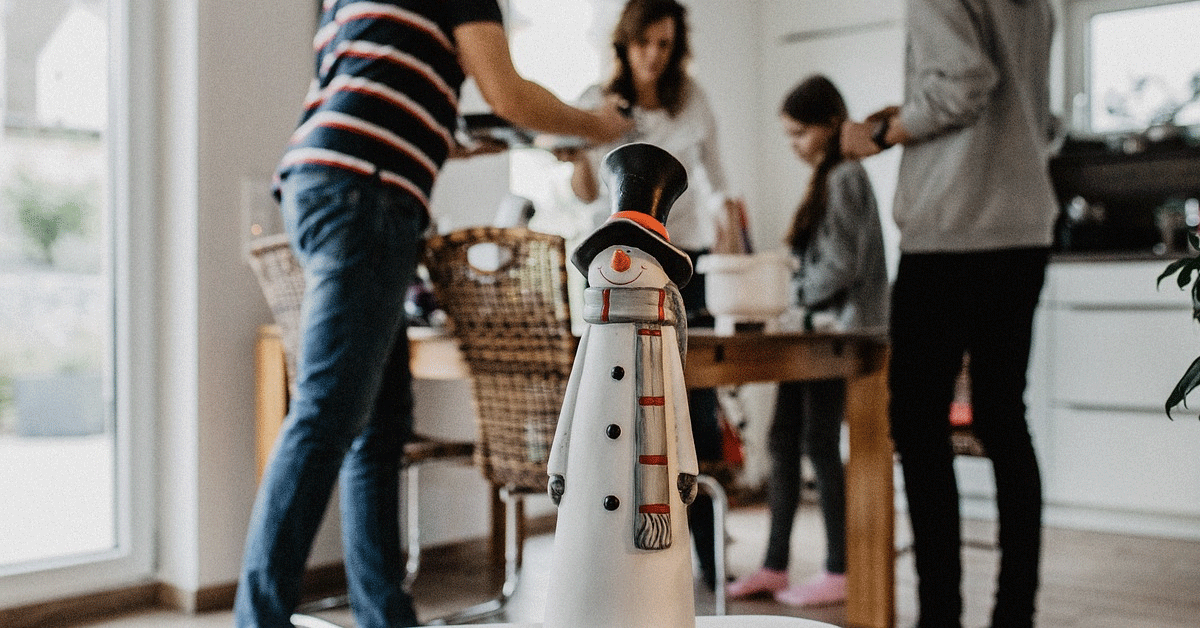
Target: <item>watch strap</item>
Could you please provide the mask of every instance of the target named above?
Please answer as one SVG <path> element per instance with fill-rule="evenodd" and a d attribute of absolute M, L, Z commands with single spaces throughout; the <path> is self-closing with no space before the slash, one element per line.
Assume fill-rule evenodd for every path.
<path fill-rule="evenodd" d="M 877 124 L 871 136 L 872 141 L 881 151 L 889 148 L 893 145 L 887 142 L 886 138 L 890 127 L 890 116 L 881 119 Z"/>

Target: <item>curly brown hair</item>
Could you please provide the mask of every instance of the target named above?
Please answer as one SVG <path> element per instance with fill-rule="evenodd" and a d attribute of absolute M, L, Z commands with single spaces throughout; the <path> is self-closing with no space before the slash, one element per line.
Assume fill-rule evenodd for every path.
<path fill-rule="evenodd" d="M 623 9 L 612 36 L 612 43 L 617 63 L 614 72 L 605 89 L 606 93 L 615 94 L 626 100 L 631 106 L 637 104 L 631 67 L 629 63 L 628 50 L 630 44 L 640 41 L 648 27 L 665 18 L 673 19 L 675 26 L 675 39 L 674 46 L 663 74 L 658 81 L 657 88 L 659 100 L 672 118 L 682 110 L 686 97 L 687 80 L 686 65 L 691 56 L 686 17 L 687 9 L 675 0 L 629 0 Z"/>

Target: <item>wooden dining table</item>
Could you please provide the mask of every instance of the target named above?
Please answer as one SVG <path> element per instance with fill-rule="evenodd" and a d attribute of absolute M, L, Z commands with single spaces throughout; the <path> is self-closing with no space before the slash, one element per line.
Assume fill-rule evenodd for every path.
<path fill-rule="evenodd" d="M 689 388 L 735 386 L 747 383 L 839 379 L 846 381 L 845 420 L 850 441 L 846 465 L 847 625 L 858 628 L 894 628 L 895 610 L 893 447 L 889 436 L 886 335 L 881 332 L 841 333 L 784 333 L 740 332 L 722 336 L 709 329 L 693 329 L 689 330 L 685 380 Z M 260 474 L 286 412 L 287 390 L 282 344 L 275 325 L 261 327 L 256 349 L 258 463 Z M 436 329 L 410 327 L 411 367 L 415 379 L 465 379 L 471 377 L 453 336 Z"/>

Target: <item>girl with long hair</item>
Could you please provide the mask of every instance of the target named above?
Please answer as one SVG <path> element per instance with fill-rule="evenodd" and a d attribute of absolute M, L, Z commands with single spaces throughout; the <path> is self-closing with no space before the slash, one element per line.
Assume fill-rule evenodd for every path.
<path fill-rule="evenodd" d="M 809 331 L 816 325 L 844 331 L 885 326 L 887 319 L 887 278 L 880 220 L 870 181 L 859 162 L 843 158 L 839 145 L 840 128 L 849 115 L 840 91 L 826 78 L 818 75 L 805 79 L 785 97 L 779 116 L 796 157 L 813 168 L 807 191 L 795 212 L 784 241 L 801 262 L 793 280 L 797 304 L 806 310 L 805 323 Z M 840 431 L 843 415 L 844 383 L 840 379 L 810 382 L 781 382 L 767 442 L 772 461 L 768 489 L 770 532 L 763 567 L 727 585 L 728 596 L 735 599 L 767 594 L 782 603 L 798 606 L 819 606 L 844 602 L 846 593 L 844 470 L 840 452 Z M 800 498 L 802 453 L 807 453 L 815 471 L 826 536 L 826 557 L 823 572 L 797 585 L 790 585 L 788 569 L 792 528 Z"/>

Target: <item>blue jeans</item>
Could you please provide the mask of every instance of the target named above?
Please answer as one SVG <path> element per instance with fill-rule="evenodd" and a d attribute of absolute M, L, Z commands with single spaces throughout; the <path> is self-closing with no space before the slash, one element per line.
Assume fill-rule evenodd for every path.
<path fill-rule="evenodd" d="M 235 619 L 239 627 L 291 628 L 289 618 L 299 600 L 301 576 L 336 480 L 340 482 L 340 510 L 347 579 L 356 625 L 366 628 L 418 625 L 410 596 L 401 587 L 403 572 L 398 525 L 398 476 L 403 444 L 412 430 L 412 400 L 403 296 L 414 275 L 420 236 L 427 222 L 425 210 L 405 193 L 382 184 L 378 179 L 330 168 L 312 168 L 290 174 L 282 185 L 282 212 L 292 245 L 304 269 L 306 284 L 302 313 L 296 392 L 257 496 L 250 523 L 235 604 Z"/>

